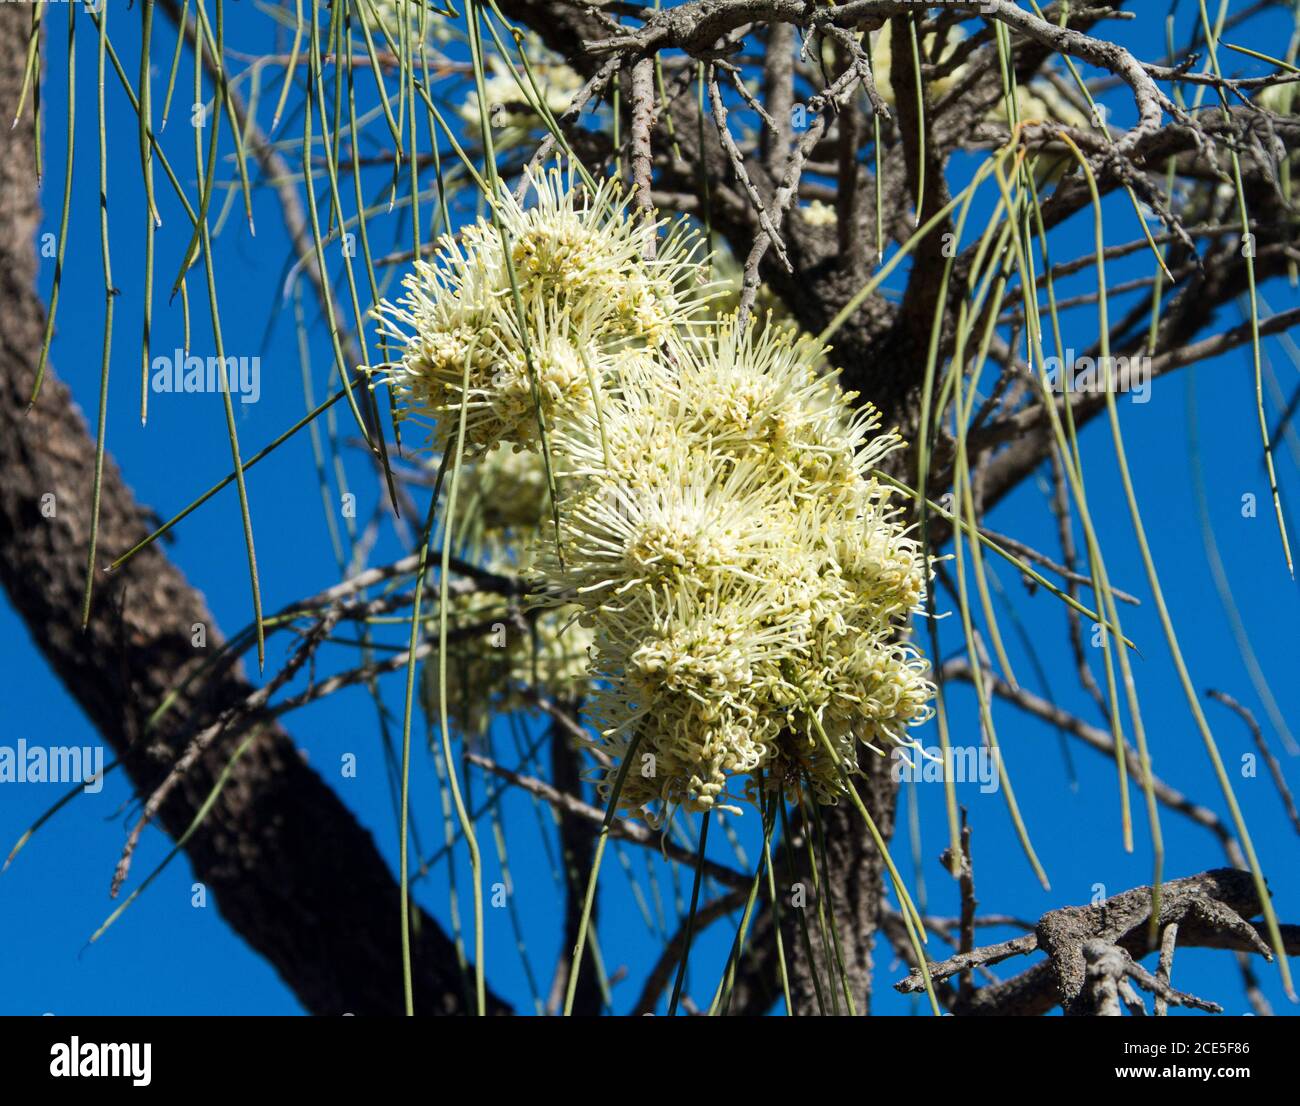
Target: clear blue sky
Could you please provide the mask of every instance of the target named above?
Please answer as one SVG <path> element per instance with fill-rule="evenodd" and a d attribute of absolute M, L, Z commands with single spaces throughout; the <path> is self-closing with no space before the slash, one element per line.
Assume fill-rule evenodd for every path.
<path fill-rule="evenodd" d="M 42 830 L 0 881 L 0 1013 L 301 1013 L 300 1006 L 271 969 L 236 938 L 213 907 L 193 908 L 188 864 L 179 857 L 96 946 L 85 941 L 114 907 L 106 892 L 133 810 L 124 781 L 114 775 L 99 795 L 82 795 Z M 982 910 L 1034 918 L 1048 909 L 1149 882 L 1152 861 L 1141 793 L 1133 791 L 1136 849 L 1123 852 L 1113 762 L 1076 745 L 1077 786 L 1071 788 L 1054 731 L 1004 706 L 995 709 L 1009 770 L 1052 890 L 1039 888 L 1018 846 L 1001 796 L 958 785 L 973 820 L 977 887 Z M 228 472 L 230 455 L 219 396 L 153 396 L 147 429 L 137 419 L 144 213 L 134 117 L 111 72 L 108 103 L 113 266 L 118 296 L 108 444 L 140 500 L 167 518 Z M 1208 501 L 1221 552 L 1253 644 L 1285 715 L 1297 718 L 1296 647 L 1297 591 L 1283 564 L 1262 468 L 1248 350 L 1202 363 L 1195 379 Z M 1185 377 L 1158 383 L 1150 404 L 1122 404 L 1126 445 L 1154 551 L 1196 687 L 1226 689 L 1262 716 L 1207 568 L 1188 469 Z M 256 191 L 257 238 L 249 238 L 237 204 L 218 239 L 217 260 L 227 352 L 262 358 L 262 400 L 235 408 L 245 457 L 302 415 L 303 402 L 294 332 L 281 281 L 288 246 L 271 193 Z M 1226 817 L 1225 807 L 1171 665 L 1132 536 L 1108 429 L 1099 421 L 1083 435 L 1091 498 L 1113 582 L 1144 599 L 1140 609 L 1124 609 L 1125 628 L 1142 650 L 1135 663 L 1156 770 L 1169 782 Z M 337 580 L 306 435 L 301 435 L 252 472 L 248 481 L 266 609 L 271 610 Z M 79 128 L 71 244 L 52 364 L 87 410 L 96 402 L 103 302 L 98 239 L 93 26 L 83 17 L 79 27 Z M 397 836 L 372 701 L 353 690 L 289 718 L 290 733 L 395 860 Z M 0 603 L 0 743 L 98 744 L 98 737 L 47 667 L 7 603 Z M 182 524 L 170 551 L 231 633 L 252 617 L 243 541 L 233 488 Z M 1212 702 L 1206 707 L 1284 920 L 1300 920 L 1297 841 L 1266 773 L 1242 779 L 1239 758 L 1253 748 L 1239 720 Z M 533 967 L 545 991 L 558 945 L 561 913 L 531 802 L 513 794 L 503 805 L 518 906 Z M 604 873 L 600 937 L 607 966 L 632 972 L 615 990 L 615 1009 L 627 1010 L 659 945 L 641 918 L 619 863 L 612 858 Z M 1009 572 L 1000 571 L 1060 703 L 1098 721 L 1077 686 L 1059 604 L 1045 592 L 1029 597 Z M 55 231 L 63 167 L 64 74 L 63 13 L 53 9 L 47 50 L 45 220 L 40 232 Z M 170 352 L 181 340 L 180 308 L 164 302 L 184 244 L 184 215 L 158 173 L 164 228 L 159 237 L 154 352 Z M 924 784 L 916 790 L 928 909 L 951 915 L 956 891 L 935 860 L 946 839 L 940 785 Z M 1246 1012 L 1233 958 L 1225 953 L 1182 951 L 1174 983 L 1224 1001 L 1230 1014 Z M 524 1010 L 531 1000 L 506 910 L 487 910 L 489 982 Z M 1185 876 L 1226 862 L 1210 834 L 1165 811 L 1166 875 Z M 994 529 L 1055 548 L 1041 489 L 1031 480 L 989 518 Z M 60 785 L 0 786 L 0 851 L 62 794 Z M 184 63 L 164 146 L 188 189 L 194 178 L 188 59 Z M 432 768 L 421 760 L 414 777 L 414 804 L 424 852 L 441 840 L 442 826 Z M 228 47 L 253 53 L 266 49 L 265 18 L 244 0 L 227 4 Z M 1141 4 L 1141 18 L 1118 33 L 1152 59 L 1163 53 L 1163 5 Z M 710 992 L 732 932 L 724 922 L 708 931 L 693 962 L 700 992 Z M 112 0 L 112 38 L 131 73 L 139 53 L 137 13 Z M 887 987 L 904 972 L 883 948 L 876 953 L 878 1013 L 919 1010 Z M 356 450 L 344 445 L 362 520 L 369 517 L 376 491 Z M 441 865 L 419 889 L 420 902 L 447 922 L 448 871 Z M 1280 53 L 1290 30 L 1286 17 L 1273 16 L 1241 41 Z M 134 861 L 132 886 L 168 853 L 169 841 L 151 829 Z M 1265 350 L 1287 394 L 1295 388 L 1300 364 L 1277 338 Z M 315 324 L 310 343 L 316 394 L 323 395 L 330 359 L 328 333 Z M 972 701 L 954 689 L 955 741 L 977 742 Z M 193 293 L 196 353 L 212 352 L 199 271 Z M 1113 241 L 1136 233 L 1133 212 L 1123 199 L 1106 208 Z M 1277 450 L 1284 492 L 1297 492 L 1295 438 Z M 1067 316 L 1075 347 L 1090 345 L 1096 321 L 1086 309 Z M 1148 273 L 1151 259 L 1142 254 L 1107 268 L 1112 283 Z M 1089 224 L 1077 219 L 1059 241 L 1058 256 L 1087 248 Z M 655 860 L 666 911 L 690 891 Z M 1281 1013 L 1291 1013 L 1272 967 L 1258 963 L 1264 991 Z M 1274 311 L 1300 303 L 1295 290 L 1275 280 L 1264 293 Z M 1012 634 L 1008 647 L 1022 679 L 1040 691 L 1024 650 Z M 915 878 L 905 822 L 893 851 L 910 882 Z M 485 884 L 497 882 L 499 866 L 484 822 Z M 752 858 L 757 816 L 751 811 L 735 825 Z M 360 775 L 343 780 L 338 767 L 344 753 L 357 754 Z M 1249 492 L 1260 500 L 1256 518 L 1242 518 L 1240 499 Z M 626 855 L 644 888 L 647 861 L 634 849 Z M 160 58 L 170 58 L 171 35 L 159 14 Z M 386 534 L 373 559 L 397 556 L 400 546 Z M 715 832 L 712 853 L 734 863 L 728 843 Z M 401 679 L 388 684 L 387 702 L 400 713 Z M 1282 754 L 1287 778 L 1300 787 L 1300 765 Z M 1230 306 L 1214 322 L 1221 329 L 1240 321 Z M 468 902 L 463 852 L 458 859 L 462 905 Z M 1183 3 L 1178 26 L 1189 27 L 1196 6 Z M 41 289 L 48 291 L 53 262 L 42 262 Z M 944 637 L 955 649 L 959 631 L 950 620 Z M 346 665 L 350 655 L 336 648 L 328 663 Z M 1088 290 L 1088 276 L 1061 294 Z"/>

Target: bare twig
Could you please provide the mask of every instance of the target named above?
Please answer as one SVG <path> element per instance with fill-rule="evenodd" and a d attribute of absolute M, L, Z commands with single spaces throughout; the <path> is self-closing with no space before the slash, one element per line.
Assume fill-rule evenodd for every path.
<path fill-rule="evenodd" d="M 1212 689 L 1205 693 L 1211 698 L 1233 710 L 1246 724 L 1254 742 L 1267 766 L 1284 805 L 1288 817 L 1299 834 L 1300 832 L 1300 813 L 1284 776 L 1281 765 L 1276 757 L 1269 748 L 1259 725 L 1251 711 L 1226 693 Z"/>

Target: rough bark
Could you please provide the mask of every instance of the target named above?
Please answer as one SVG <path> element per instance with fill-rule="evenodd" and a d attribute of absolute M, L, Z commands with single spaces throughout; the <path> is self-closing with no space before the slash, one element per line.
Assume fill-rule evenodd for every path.
<path fill-rule="evenodd" d="M 818 932 L 815 902 L 808 908 L 807 919 L 813 938 L 811 964 L 790 918 L 785 921 L 787 948 L 793 947 L 792 997 L 798 1015 L 819 1014 L 814 975 L 820 981 L 826 1014 L 849 1012 L 843 995 L 830 993 L 842 979 L 835 957 L 843 960 L 843 977 L 851 991 L 855 1013 L 869 1015 L 872 990 L 872 953 L 880 923 L 884 869 L 882 857 L 868 836 L 860 813 L 846 798 L 836 806 L 822 809 L 825 863 L 830 878 L 826 885 L 828 904 L 839 938 L 839 949 L 830 943 L 831 963 L 827 965 Z M 861 764 L 867 776 L 858 784 L 860 794 L 886 841 L 893 836 L 898 785 L 890 777 L 890 760 L 868 755 Z"/>

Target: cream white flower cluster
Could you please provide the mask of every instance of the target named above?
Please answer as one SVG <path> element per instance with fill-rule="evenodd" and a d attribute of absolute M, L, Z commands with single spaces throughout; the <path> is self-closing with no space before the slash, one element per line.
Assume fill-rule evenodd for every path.
<path fill-rule="evenodd" d="M 1254 99 L 1256 105 L 1277 114 L 1287 115 L 1294 114 L 1300 106 L 1300 91 L 1297 91 L 1297 85 L 1293 82 L 1268 86 L 1258 92 Z"/>
<path fill-rule="evenodd" d="M 484 95 L 487 102 L 489 124 L 500 133 L 496 138 L 497 147 L 509 146 L 544 127 L 545 122 L 540 111 L 532 105 L 539 102 L 557 119 L 565 112 L 584 85 L 584 79 L 560 58 L 547 49 L 538 36 L 529 32 L 523 39 L 522 49 L 527 51 L 529 65 L 527 70 L 519 59 L 509 62 L 498 54 L 489 54 L 485 59 Z M 472 87 L 457 111 L 471 132 L 476 135 L 481 128 L 477 89 Z"/>
<path fill-rule="evenodd" d="M 543 546 L 545 574 L 583 609 L 582 621 L 594 632 L 593 673 L 599 687 L 590 711 L 616 764 L 638 743 L 619 802 L 632 809 L 658 801 L 700 811 L 722 799 L 731 775 L 754 778 L 761 769 L 776 787 L 807 778 L 820 800 L 833 802 L 842 789 L 842 774 L 824 748 L 823 732 L 846 764 L 856 766 L 859 743 L 907 742 L 906 727 L 928 718 L 932 689 L 923 657 L 898 639 L 900 626 L 922 599 L 926 578 L 921 555 L 889 501 L 889 492 L 867 474 L 899 443 L 869 406 L 855 412 L 834 378 L 817 374 L 822 348 L 786 330 L 727 320 L 699 335 L 670 338 L 661 349 L 629 362 L 597 409 L 574 410 L 556 425 L 558 467 L 573 490 L 561 501 L 561 543 Z"/>
<path fill-rule="evenodd" d="M 1088 127 L 1088 118 L 1064 96 L 1044 77 L 1028 83 L 1019 83 L 1016 88 L 1016 111 L 1020 120 L 1047 120 L 1078 127 Z M 893 31 L 882 30 L 874 34 L 871 49 L 871 60 L 875 85 L 883 101 L 892 107 L 896 103 L 893 82 Z M 928 83 L 929 95 L 937 101 L 967 77 L 972 69 L 966 62 L 958 63 L 943 79 Z M 935 60 L 940 63 L 950 60 L 966 36 L 960 28 L 954 28 L 945 40 L 941 57 Z M 935 32 L 929 32 L 918 43 L 923 61 L 932 55 L 935 45 Z M 989 109 L 989 118 L 1007 121 L 1006 99 L 1001 98 Z M 911 73 L 910 58 L 906 73 Z"/>
<path fill-rule="evenodd" d="M 571 610 L 543 610 L 526 622 L 510 620 L 499 597 L 479 591 L 449 600 L 448 621 L 449 641 L 446 661 L 448 721 L 455 731 L 470 738 L 484 734 L 493 715 L 539 709 L 530 691 L 557 696 L 579 694 L 585 689 L 591 632 L 573 621 Z M 436 655 L 422 666 L 422 704 L 428 718 L 437 720 L 440 709 L 440 673 Z M 508 562 L 489 564 L 493 570 L 507 571 Z M 456 630 L 468 631 L 468 636 L 456 637 Z"/>
<path fill-rule="evenodd" d="M 699 811 L 740 796 L 726 788 L 738 776 L 749 795 L 761 777 L 774 789 L 809 785 L 822 802 L 843 793 L 843 775 L 825 749 L 824 734 L 846 765 L 856 766 L 860 743 L 908 742 L 907 727 L 928 718 L 933 691 L 926 661 L 900 632 L 923 597 L 928 571 L 886 488 L 869 474 L 901 441 L 821 367 L 826 350 L 776 323 L 703 320 L 695 240 L 678 232 L 661 238 L 653 261 L 644 260 L 645 227 L 607 189 L 583 202 L 558 174 L 535 183 L 536 202 L 525 210 L 504 196 L 500 203 L 524 310 L 524 328 L 511 313 L 504 251 L 494 229 L 479 223 L 408 279 L 405 299 L 385 316 L 406 342 L 406 357 L 388 373 L 407 408 L 436 419 L 435 441 L 449 442 L 464 404 L 467 446 L 480 451 L 500 443 L 535 455 L 541 446 L 529 387 L 534 381 L 559 489 L 558 526 L 541 545 L 537 565 L 551 593 L 574 607 L 591 643 L 589 714 L 610 765 L 599 786 L 608 798 L 621 761 L 632 755 L 618 805 L 653 816 L 670 806 Z"/>
<path fill-rule="evenodd" d="M 540 104 L 557 119 L 567 110 L 584 85 L 584 78 L 556 53 L 548 49 L 539 35 L 529 30 L 522 35 L 517 48 L 519 55 L 508 59 L 485 42 L 484 65 L 484 92 L 495 143 L 498 150 L 517 145 L 545 127 L 545 120 L 535 104 Z M 377 49 L 413 49 L 418 55 L 433 48 L 443 52 L 464 42 L 465 34 L 456 20 L 430 4 L 433 0 L 360 0 L 359 10 Z M 476 83 L 471 79 L 464 98 L 455 110 L 469 133 L 478 138 L 482 123 Z"/>
<path fill-rule="evenodd" d="M 536 702 L 527 693 L 532 689 L 553 695 L 584 695 L 592 633 L 574 620 L 577 609 L 570 604 L 531 611 L 527 620 L 511 614 L 507 599 L 485 590 L 450 597 L 448 605 L 447 708 L 450 723 L 465 736 L 484 734 L 493 714 L 536 710 Z M 457 548 L 471 548 L 475 560 L 489 571 L 525 580 L 536 577 L 538 556 L 550 514 L 548 485 L 540 455 L 503 445 L 491 450 L 461 471 L 457 492 Z M 422 704 L 428 718 L 437 719 L 440 708 L 440 670 L 435 656 L 422 668 Z M 436 602 L 430 615 L 437 620 Z"/>
<path fill-rule="evenodd" d="M 647 229 L 632 219 L 612 180 L 592 196 L 573 189 L 571 177 L 557 170 L 531 178 L 533 203 L 525 207 L 504 190 L 496 206 L 502 229 L 483 218 L 440 240 L 433 262 L 419 261 L 403 281 L 404 293 L 395 304 L 383 303 L 379 309 L 382 324 L 404 348 L 403 358 L 389 369 L 388 380 L 401 401 L 403 413 L 433 419 L 438 449 L 453 435 L 462 404 L 467 414 L 466 447 L 473 455 L 503 441 L 530 448 L 561 411 L 592 404 L 595 382 L 616 375 L 617 365 L 639 346 L 657 345 L 698 313 L 701 266 L 698 244 L 675 225 L 656 261 L 641 260 Z"/>

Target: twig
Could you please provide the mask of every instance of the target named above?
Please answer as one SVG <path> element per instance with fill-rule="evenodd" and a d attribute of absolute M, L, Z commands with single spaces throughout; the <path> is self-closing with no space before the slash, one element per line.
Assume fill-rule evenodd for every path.
<path fill-rule="evenodd" d="M 1224 692 L 1211 689 L 1205 693 L 1211 698 L 1221 703 L 1238 714 L 1246 724 L 1257 747 L 1270 772 L 1282 800 L 1288 816 L 1296 830 L 1300 834 L 1300 813 L 1297 809 L 1294 798 L 1288 786 L 1279 761 L 1269 748 L 1264 738 L 1261 728 L 1250 710 Z"/>
<path fill-rule="evenodd" d="M 467 760 L 561 810 L 590 820 L 598 825 L 603 822 L 604 812 L 574 796 L 559 791 L 544 781 L 517 772 L 479 753 L 468 752 Z M 657 834 L 638 822 L 618 818 L 611 823 L 610 836 L 637 844 L 662 850 L 664 857 L 694 868 L 700 861 L 694 851 L 678 845 L 665 835 Z M 705 859 L 703 871 L 723 886 L 748 889 L 752 878 L 712 860 Z"/>
<path fill-rule="evenodd" d="M 634 190 L 633 202 L 646 214 L 648 229 L 645 249 L 647 257 L 654 257 L 655 239 L 653 226 L 651 133 L 656 115 L 654 69 L 654 58 L 644 56 L 632 65 L 630 88 L 631 106 L 631 125 L 630 162 Z"/>
<path fill-rule="evenodd" d="M 727 125 L 727 111 L 722 99 L 713 63 L 708 68 L 706 82 L 716 128 L 723 148 L 730 160 L 736 176 L 749 196 L 758 216 L 761 232 L 774 247 L 780 260 L 790 273 L 794 271 L 783 242 L 771 217 L 745 167 L 744 159 Z M 782 211 L 778 208 L 778 219 Z"/>
<path fill-rule="evenodd" d="M 1168 985 L 1170 981 L 1178 930 L 1178 923 L 1171 923 L 1163 929 L 1160 956 L 1156 976 L 1162 983 Z M 1155 1016 L 1167 1016 L 1167 998 L 1158 993 L 1155 1002 Z"/>
<path fill-rule="evenodd" d="M 995 694 L 1016 704 L 1029 713 L 1062 729 L 1109 757 L 1115 756 L 1114 740 L 1111 734 L 1087 723 L 1024 688 L 1014 689 L 994 672 L 986 671 L 983 679 Z M 1213 811 L 1193 801 L 1157 777 L 1152 778 L 1152 787 L 1158 801 L 1211 832 L 1220 842 L 1230 862 L 1245 867 L 1245 859 L 1233 835 Z M 944 678 L 970 681 L 972 677 L 970 665 L 965 657 L 948 660 L 943 667 Z M 1142 764 L 1133 749 L 1126 749 L 1127 767 L 1134 782 L 1140 785 L 1143 779 Z"/>

